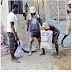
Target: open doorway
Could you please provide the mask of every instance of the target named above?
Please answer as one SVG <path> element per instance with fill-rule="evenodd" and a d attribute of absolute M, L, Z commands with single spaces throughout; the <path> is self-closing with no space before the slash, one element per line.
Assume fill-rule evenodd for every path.
<path fill-rule="evenodd" d="M 22 1 L 10 1 L 8 2 L 9 6 L 9 13 L 12 9 L 12 6 L 14 3 L 18 5 L 18 14 L 22 14 L 23 12 L 23 5 Z"/>

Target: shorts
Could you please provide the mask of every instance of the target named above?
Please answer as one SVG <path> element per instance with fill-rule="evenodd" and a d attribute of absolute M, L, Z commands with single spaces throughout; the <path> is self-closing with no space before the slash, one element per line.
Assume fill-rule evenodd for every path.
<path fill-rule="evenodd" d="M 41 40 L 40 32 L 30 32 L 30 41 L 34 41 L 34 37 L 36 37 L 38 41 L 42 41 Z"/>
<path fill-rule="evenodd" d="M 59 42 L 57 42 L 58 40 L 58 39 L 60 32 L 56 32 L 56 34 L 53 34 L 52 44 L 53 42 L 54 44 Z"/>
<path fill-rule="evenodd" d="M 9 39 L 9 47 L 11 51 L 12 49 L 13 51 L 14 47 L 18 47 L 17 41 L 16 41 L 13 33 L 9 32 L 7 32 Z"/>

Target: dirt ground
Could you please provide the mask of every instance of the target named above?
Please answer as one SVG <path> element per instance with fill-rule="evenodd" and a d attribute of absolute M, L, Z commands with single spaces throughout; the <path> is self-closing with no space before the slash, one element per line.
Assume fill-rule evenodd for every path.
<path fill-rule="evenodd" d="M 56 56 L 55 49 L 53 50 L 46 50 L 46 55 L 42 56 L 38 55 L 41 53 L 41 50 L 36 52 L 31 55 L 33 56 L 27 56 L 27 55 L 25 52 L 24 54 L 21 58 L 17 59 L 22 63 L 15 63 L 11 62 L 10 58 L 10 54 L 9 54 L 5 56 L 1 57 L 1 69 L 4 70 L 71 70 L 71 50 L 69 49 L 64 49 L 59 51 L 59 53 L 61 57 L 62 58 L 56 58 Z"/>
<path fill-rule="evenodd" d="M 56 58 L 56 65 L 59 66 L 60 71 L 61 70 L 71 70 L 71 50 L 65 50 L 60 52 L 61 58 L 57 60 Z"/>

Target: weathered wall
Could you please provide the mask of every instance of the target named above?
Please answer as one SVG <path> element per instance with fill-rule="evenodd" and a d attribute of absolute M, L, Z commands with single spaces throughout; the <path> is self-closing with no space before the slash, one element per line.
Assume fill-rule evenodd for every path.
<path fill-rule="evenodd" d="M 3 30 L 3 34 L 5 37 L 5 43 L 7 43 L 7 38 L 6 29 L 7 21 L 8 11 L 9 13 L 8 6 L 8 0 L 3 0 L 3 2 L 1 6 L 1 26 Z"/>
<path fill-rule="evenodd" d="M 59 19 L 66 19 L 66 9 L 67 1 L 69 0 L 34 0 L 34 4 L 38 11 L 38 5 L 39 7 L 39 13 L 41 16 L 43 20 L 43 18 L 48 19 L 49 18 L 58 19 L 58 7 L 59 9 Z M 57 1 L 58 1 L 58 2 L 57 3 Z M 59 3 L 59 4 L 58 5 L 58 3 Z"/>
<path fill-rule="evenodd" d="M 7 20 L 8 12 L 9 14 L 8 7 L 8 0 L 3 0 L 3 4 L 1 6 L 1 20 L 3 27 L 4 25 L 4 30 L 6 30 Z"/>
<path fill-rule="evenodd" d="M 68 3 L 64 1 L 66 0 L 59 0 L 59 19 L 66 19 L 66 6 L 67 4 L 65 3 Z M 57 4 L 57 0 L 51 0 L 50 5 L 51 10 L 50 8 L 51 12 L 51 18 L 56 19 L 58 19 L 58 13 Z"/>
<path fill-rule="evenodd" d="M 36 8 L 40 16 L 43 20 L 47 19 L 51 17 L 50 12 L 50 0 L 34 0 L 34 5 Z"/>

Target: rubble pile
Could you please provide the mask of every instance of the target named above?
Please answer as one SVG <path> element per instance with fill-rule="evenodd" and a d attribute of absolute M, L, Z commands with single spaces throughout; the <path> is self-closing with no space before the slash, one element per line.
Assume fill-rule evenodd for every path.
<path fill-rule="evenodd" d="M 3 35 L 2 34 L 3 31 L 1 30 L 0 38 L 1 40 L 1 56 L 3 56 L 9 54 L 9 49 L 7 44 L 6 46 L 4 42 L 5 40 L 5 39 Z"/>

